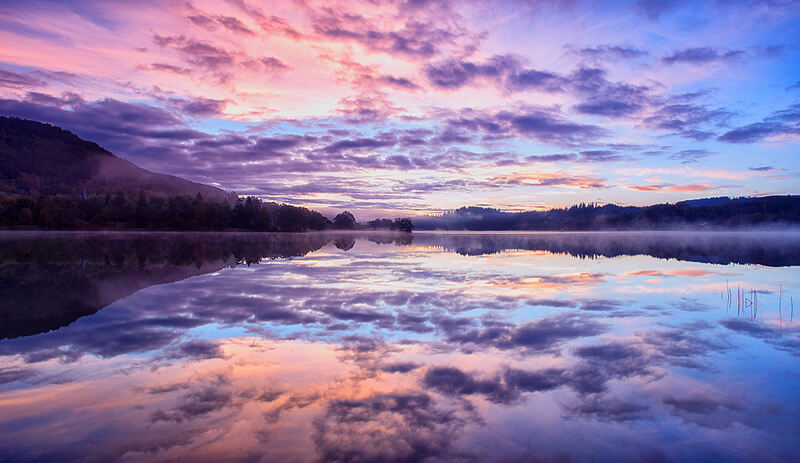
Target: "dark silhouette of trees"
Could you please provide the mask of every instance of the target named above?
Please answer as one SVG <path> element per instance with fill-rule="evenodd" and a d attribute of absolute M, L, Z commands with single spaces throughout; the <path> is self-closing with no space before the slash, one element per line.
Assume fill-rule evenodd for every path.
<path fill-rule="evenodd" d="M 275 227 L 272 215 L 267 207 L 266 208 L 258 198 L 248 197 L 243 202 L 240 197 L 237 201 L 232 213 L 232 227 L 236 228 L 256 230 L 257 231 L 273 231 Z"/>
<path fill-rule="evenodd" d="M 387 230 L 392 229 L 393 223 L 392 219 L 375 219 L 367 223 L 369 227 L 376 230 L 381 229 L 385 229 Z"/>
<path fill-rule="evenodd" d="M 351 229 L 355 228 L 356 224 L 356 220 L 352 213 L 347 212 L 349 211 L 345 211 L 337 215 L 336 215 L 333 222 L 334 228 L 339 229 Z"/>
<path fill-rule="evenodd" d="M 306 208 L 287 205 L 284 204 L 277 207 L 277 227 L 276 231 L 291 232 L 296 232 L 308 230 L 324 230 L 330 228 L 332 225 L 331 221 L 317 212 Z"/>
<path fill-rule="evenodd" d="M 148 196 L 143 192 L 129 196 L 122 190 L 113 194 L 79 196 L 65 195 L 53 195 L 32 197 L 0 193 L 0 227 L 36 227 L 46 229 L 141 229 L 164 230 L 221 230 L 234 229 L 251 231 L 294 232 L 330 229 L 333 223 L 317 212 L 306 208 L 274 203 L 267 203 L 253 197 L 239 199 L 233 208 L 226 202 L 208 201 L 199 193 L 194 196 Z"/>
<path fill-rule="evenodd" d="M 414 226 L 409 218 L 399 218 L 394 221 L 392 226 L 392 230 L 396 230 L 409 233 L 413 230 Z"/>

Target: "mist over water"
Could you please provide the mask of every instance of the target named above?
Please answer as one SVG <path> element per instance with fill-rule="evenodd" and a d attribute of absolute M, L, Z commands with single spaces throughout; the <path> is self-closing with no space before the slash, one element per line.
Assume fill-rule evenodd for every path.
<path fill-rule="evenodd" d="M 688 461 L 795 461 L 800 453 L 800 322 L 793 306 L 800 303 L 800 233 L 620 233 L 435 233 L 183 234 L 179 233 L 71 234 L 3 234 L 0 243 L 0 461 Z"/>

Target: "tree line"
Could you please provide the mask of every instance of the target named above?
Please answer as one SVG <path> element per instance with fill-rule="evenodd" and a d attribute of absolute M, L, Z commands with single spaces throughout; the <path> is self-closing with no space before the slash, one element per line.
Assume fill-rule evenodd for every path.
<path fill-rule="evenodd" d="M 77 195 L 51 195 L 31 196 L 0 193 L 0 228 L 34 228 L 63 230 L 92 229 L 98 230 L 121 229 L 184 230 L 188 231 L 221 230 L 238 230 L 272 232 L 296 232 L 334 229 L 383 228 L 409 232 L 414 228 L 409 218 L 389 220 L 388 226 L 382 221 L 374 225 L 359 225 L 348 211 L 344 221 L 338 216 L 333 222 L 318 212 L 307 208 L 264 201 L 254 197 L 240 198 L 232 205 L 226 202 L 207 201 L 202 195 L 147 196 L 143 191 L 136 195 L 120 191 L 113 194 Z"/>

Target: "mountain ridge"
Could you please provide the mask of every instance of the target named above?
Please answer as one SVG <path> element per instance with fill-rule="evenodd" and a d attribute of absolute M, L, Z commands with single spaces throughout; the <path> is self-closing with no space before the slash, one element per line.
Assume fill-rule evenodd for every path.
<path fill-rule="evenodd" d="M 171 175 L 152 172 L 113 154 L 96 143 L 81 138 L 69 131 L 53 125 L 14 117 L 0 116 L 0 192 L 13 194 L 42 195 L 68 194 L 81 195 L 123 191 L 134 194 L 142 191 L 149 195 L 195 195 L 199 193 L 209 200 L 235 203 L 236 196 L 219 188 Z"/>

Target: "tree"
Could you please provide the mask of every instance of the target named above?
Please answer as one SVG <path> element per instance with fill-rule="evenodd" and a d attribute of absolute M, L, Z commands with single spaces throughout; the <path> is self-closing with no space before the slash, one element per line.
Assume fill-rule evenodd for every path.
<path fill-rule="evenodd" d="M 343 212 L 334 217 L 334 228 L 339 229 L 354 229 L 356 222 L 355 217 L 347 211 Z"/>
<path fill-rule="evenodd" d="M 399 218 L 394 221 L 392 229 L 398 230 L 404 232 L 411 233 L 414 227 L 412 221 L 408 218 Z"/>
<path fill-rule="evenodd" d="M 367 223 L 373 229 L 390 229 L 393 227 L 393 223 L 391 219 L 375 219 Z"/>
<path fill-rule="evenodd" d="M 281 205 L 278 210 L 277 219 L 277 225 L 280 231 L 287 232 L 299 232 L 304 230 L 304 215 L 302 209 L 300 208 L 289 205 Z"/>

